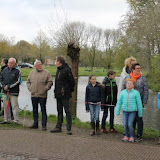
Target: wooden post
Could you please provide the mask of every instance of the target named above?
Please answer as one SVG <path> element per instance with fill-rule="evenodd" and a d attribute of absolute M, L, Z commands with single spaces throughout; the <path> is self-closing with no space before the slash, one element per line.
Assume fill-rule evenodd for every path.
<path fill-rule="evenodd" d="M 76 116 L 77 106 L 77 95 L 78 79 L 78 72 L 79 62 L 80 50 L 79 46 L 77 46 L 72 42 L 71 41 L 68 45 L 67 54 L 71 59 L 71 67 L 73 75 L 75 80 L 75 84 L 74 91 L 72 94 L 72 98 L 70 100 L 71 109 L 73 116 L 77 117 Z"/>

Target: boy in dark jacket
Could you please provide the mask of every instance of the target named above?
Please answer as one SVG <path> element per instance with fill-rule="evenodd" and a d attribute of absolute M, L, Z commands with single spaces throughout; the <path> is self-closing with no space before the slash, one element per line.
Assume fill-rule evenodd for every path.
<path fill-rule="evenodd" d="M 110 123 L 110 129 L 109 131 L 114 133 L 118 132 L 114 129 L 114 108 L 117 102 L 117 93 L 118 91 L 116 82 L 115 77 L 116 73 L 113 71 L 108 71 L 107 75 L 104 79 L 103 82 L 102 82 L 105 87 L 105 92 L 104 90 L 105 98 L 105 104 L 107 105 L 104 105 L 104 109 L 102 121 L 101 128 L 101 132 L 103 133 L 107 133 L 106 126 L 106 121 L 108 114 L 108 109 L 110 109 L 110 120 L 109 125 Z"/>

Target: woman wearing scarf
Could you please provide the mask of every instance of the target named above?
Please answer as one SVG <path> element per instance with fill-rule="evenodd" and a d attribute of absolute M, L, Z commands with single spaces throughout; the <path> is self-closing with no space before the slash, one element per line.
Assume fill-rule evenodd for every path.
<path fill-rule="evenodd" d="M 131 73 L 125 77 L 124 82 L 123 80 L 122 90 L 125 89 L 126 89 L 126 81 L 128 78 L 133 80 L 134 83 L 135 81 L 135 85 L 134 89 L 138 91 L 139 91 L 141 98 L 143 107 L 147 104 L 148 96 L 148 86 L 147 82 L 146 77 L 142 75 L 141 70 L 140 64 L 138 63 L 134 63 L 136 64 L 133 64 L 131 69 L 132 69 Z M 134 129 L 136 126 L 136 122 L 137 124 L 138 129 L 137 131 L 137 135 L 135 135 L 136 137 L 135 136 L 135 141 L 140 141 L 142 140 L 143 130 L 143 121 L 142 117 L 138 117 L 138 113 L 137 112 L 134 124 Z"/>

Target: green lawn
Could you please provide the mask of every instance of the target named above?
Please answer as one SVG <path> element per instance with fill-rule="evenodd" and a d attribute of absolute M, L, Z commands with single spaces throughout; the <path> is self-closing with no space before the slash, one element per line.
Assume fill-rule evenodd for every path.
<path fill-rule="evenodd" d="M 106 76 L 107 72 L 107 69 L 101 68 L 97 68 L 95 67 L 92 72 L 90 68 L 79 67 L 79 76 L 88 76 L 92 74 L 96 75 L 97 76 Z M 33 69 L 25 68 L 20 68 L 23 81 L 24 80 L 26 80 L 29 74 L 32 70 Z M 43 66 L 43 68 L 48 70 L 52 76 L 53 78 L 56 74 L 57 67 L 55 66 Z M 116 73 L 116 76 L 119 76 L 121 72 L 121 70 L 113 69 Z"/>

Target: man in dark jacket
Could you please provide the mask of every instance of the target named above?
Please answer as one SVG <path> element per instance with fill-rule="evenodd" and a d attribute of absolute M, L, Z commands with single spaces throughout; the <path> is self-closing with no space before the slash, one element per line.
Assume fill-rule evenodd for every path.
<path fill-rule="evenodd" d="M 71 131 L 72 119 L 69 104 L 69 98 L 71 98 L 72 94 L 73 90 L 74 92 L 75 81 L 70 68 L 65 62 L 65 60 L 63 56 L 57 56 L 55 63 L 57 67 L 56 77 L 55 78 L 55 90 L 54 88 L 55 97 L 57 101 L 57 106 L 58 118 L 56 127 L 52 130 L 51 129 L 51 133 L 57 132 L 61 132 L 61 129 L 63 121 L 63 106 L 66 114 L 67 126 L 67 134 L 71 135 L 72 133 Z"/>
<path fill-rule="evenodd" d="M 4 69 L 6 68 L 8 63 L 8 59 L 4 58 L 3 58 L 1 62 L 1 73 L 3 70 Z M 0 97 L 0 112 L 1 110 L 1 100 L 2 96 L 1 98 L 2 94 Z M 3 91 L 1 87 L 0 88 L 0 93 L 1 95 Z M 1 78 L 1 74 L 0 72 L 0 76 Z M 3 115 L 3 114 L 4 113 L 0 114 Z"/>
<path fill-rule="evenodd" d="M 8 66 L 8 59 L 7 58 L 3 58 L 1 62 L 1 73 L 3 70 L 4 69 Z"/>
<path fill-rule="evenodd" d="M 10 58 L 8 62 L 8 67 L 7 67 L 2 71 L 0 79 L 0 85 L 3 90 L 4 95 L 3 95 L 4 113 L 4 120 L 3 124 L 8 123 L 8 121 L 9 109 L 7 113 L 6 111 L 6 107 L 8 99 L 9 97 L 12 106 L 14 119 L 14 124 L 18 124 L 18 108 L 19 110 L 18 101 L 19 90 L 20 80 L 20 71 L 14 67 L 16 67 L 16 59 L 14 58 Z"/>

